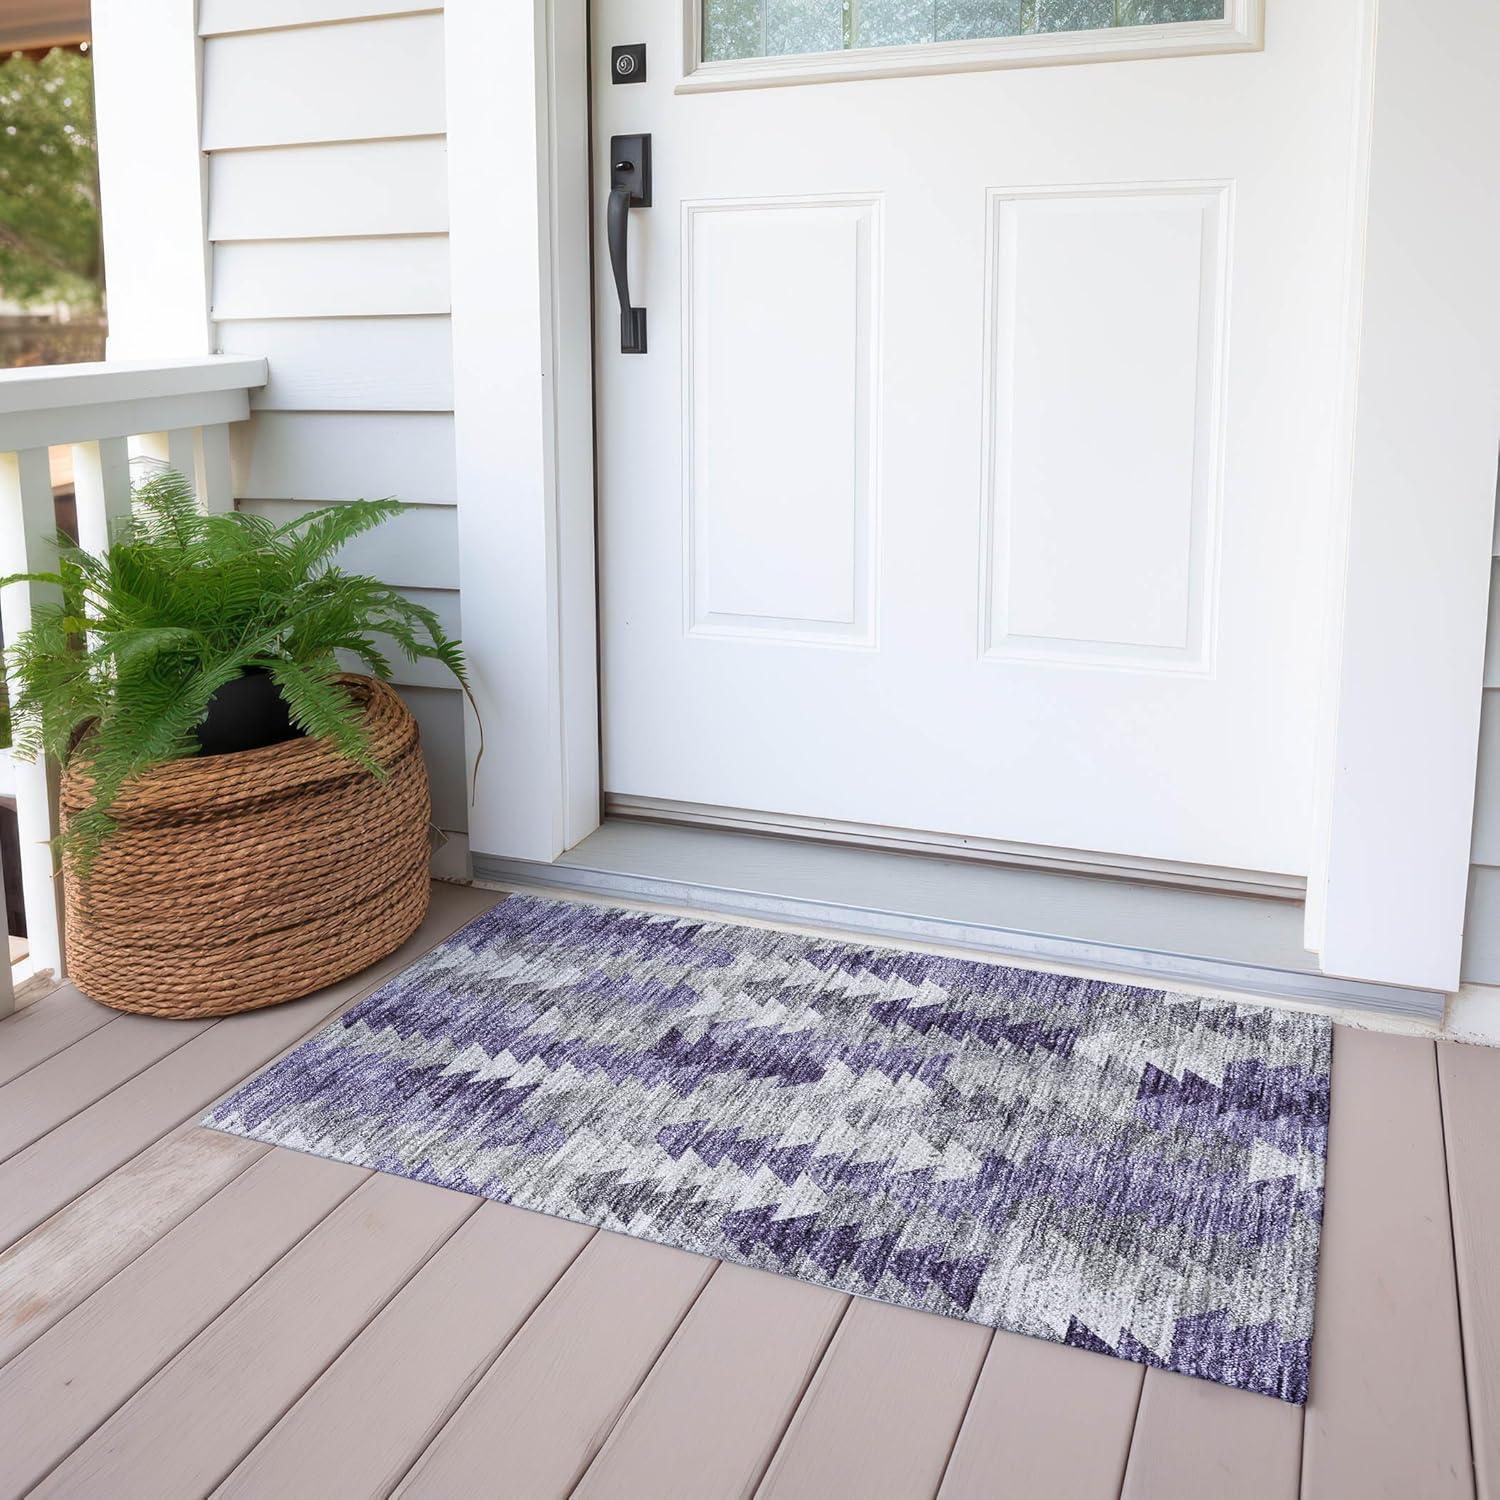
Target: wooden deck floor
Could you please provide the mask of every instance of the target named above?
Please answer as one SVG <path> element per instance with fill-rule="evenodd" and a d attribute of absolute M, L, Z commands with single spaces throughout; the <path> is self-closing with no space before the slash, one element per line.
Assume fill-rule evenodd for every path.
<path fill-rule="evenodd" d="M 212 1024 L 117 1016 L 65 987 L 0 1024 L 0 1266 L 0 1493 L 173 1500 L 181 1496 L 561 1496 L 702 1500 L 753 1494 L 803 1500 L 1102 1496 L 1436 1500 L 1500 1492 L 1500 1052 L 1345 1030 L 1337 1033 L 1326 1225 L 1309 1407 L 1304 1410 L 1131 1364 L 878 1304 L 407 1181 L 200 1129 L 192 1122 L 210 1102 L 495 899 L 485 892 L 440 886 L 423 931 L 376 970 L 305 1001 Z"/>

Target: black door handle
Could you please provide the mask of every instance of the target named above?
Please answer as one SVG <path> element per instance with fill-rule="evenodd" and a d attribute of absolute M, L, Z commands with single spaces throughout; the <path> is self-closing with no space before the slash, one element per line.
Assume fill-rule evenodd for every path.
<path fill-rule="evenodd" d="M 647 353 L 647 316 L 645 307 L 631 306 L 628 272 L 628 215 L 631 207 L 649 207 L 651 203 L 651 171 L 650 134 L 614 136 L 610 142 L 611 188 L 607 201 L 606 224 L 610 260 L 620 305 L 622 353 Z"/>

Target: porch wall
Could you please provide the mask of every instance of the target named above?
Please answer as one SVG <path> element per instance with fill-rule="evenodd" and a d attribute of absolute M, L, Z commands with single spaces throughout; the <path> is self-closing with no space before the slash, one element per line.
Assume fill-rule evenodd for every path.
<path fill-rule="evenodd" d="M 1500 521 L 1497 524 L 1492 570 L 1489 623 L 1486 656 L 1471 878 L 1465 933 L 1463 978 L 1472 983 L 1500 983 Z"/>
<path fill-rule="evenodd" d="M 442 10 L 412 3 L 394 15 L 389 0 L 316 0 L 268 11 L 262 0 L 201 0 L 202 122 L 214 340 L 220 351 L 264 354 L 272 372 L 237 451 L 236 490 L 241 507 L 283 521 L 316 504 L 392 494 L 420 508 L 348 547 L 345 562 L 381 577 L 437 611 L 452 631 L 461 632 L 453 420 Z M 401 692 L 420 722 L 432 782 L 435 822 L 453 837 L 435 860 L 441 873 L 467 874 L 467 797 L 462 698 L 443 672 L 392 658 Z"/>

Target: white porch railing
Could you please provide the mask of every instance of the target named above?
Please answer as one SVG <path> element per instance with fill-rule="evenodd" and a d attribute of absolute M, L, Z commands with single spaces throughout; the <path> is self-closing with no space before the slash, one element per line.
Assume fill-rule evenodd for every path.
<path fill-rule="evenodd" d="M 52 569 L 56 561 L 56 524 L 49 449 L 71 447 L 79 543 L 93 551 L 107 547 L 111 522 L 131 508 L 131 458 L 157 459 L 176 467 L 193 481 L 204 508 L 223 511 L 234 507 L 228 426 L 249 416 L 249 392 L 267 381 L 266 361 L 254 358 L 217 356 L 161 362 L 110 362 L 0 371 L 0 575 Z M 61 891 L 49 844 L 57 830 L 57 767 L 16 761 L 13 776 L 29 948 L 27 971 L 64 973 Z M 14 641 L 29 625 L 33 609 L 52 592 L 47 585 L 14 584 L 0 591 L 0 621 L 6 641 Z M 0 1016 L 13 1006 L 10 965 L 0 975 Z"/>

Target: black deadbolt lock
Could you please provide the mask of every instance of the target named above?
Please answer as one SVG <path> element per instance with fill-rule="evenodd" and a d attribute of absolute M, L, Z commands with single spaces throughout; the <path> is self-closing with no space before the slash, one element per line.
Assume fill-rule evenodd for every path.
<path fill-rule="evenodd" d="M 611 51 L 611 84 L 637 83 L 647 81 L 646 44 L 633 44 L 625 46 L 614 46 Z"/>

